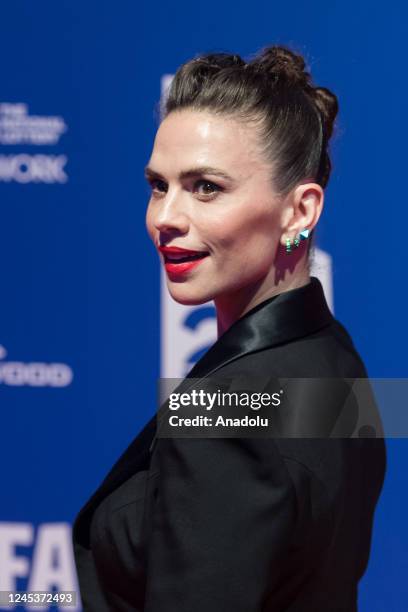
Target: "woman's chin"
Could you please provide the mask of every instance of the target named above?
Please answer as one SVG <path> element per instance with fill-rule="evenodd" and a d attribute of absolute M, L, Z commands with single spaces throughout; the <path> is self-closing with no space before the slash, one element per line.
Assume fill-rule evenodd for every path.
<path fill-rule="evenodd" d="M 207 292 L 204 292 L 197 289 L 195 290 L 192 288 L 187 288 L 186 285 L 169 283 L 168 281 L 167 285 L 169 293 L 173 300 L 183 305 L 200 305 L 204 303 L 208 302 L 212 300 L 212 295 Z"/>

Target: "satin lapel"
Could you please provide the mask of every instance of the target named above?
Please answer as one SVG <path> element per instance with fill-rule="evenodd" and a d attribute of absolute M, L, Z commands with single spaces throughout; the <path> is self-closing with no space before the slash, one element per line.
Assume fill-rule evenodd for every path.
<path fill-rule="evenodd" d="M 311 277 L 311 282 L 306 285 L 277 295 L 264 301 L 249 311 L 232 325 L 212 346 L 196 364 L 175 390 L 179 393 L 185 392 L 194 385 L 196 380 L 208 377 L 229 363 L 251 353 L 306 336 L 330 324 L 334 319 L 325 299 L 323 288 L 319 280 L 315 277 Z M 167 401 L 160 408 L 157 415 L 158 428 L 169 409 Z M 157 431 L 149 448 L 152 453 L 157 437 Z"/>
<path fill-rule="evenodd" d="M 195 383 L 188 379 L 198 379 L 206 377 L 220 369 L 225 365 L 250 353 L 306 336 L 330 324 L 334 319 L 328 307 L 320 281 L 315 277 L 311 277 L 311 282 L 304 286 L 277 295 L 259 304 L 234 323 L 212 346 L 190 371 L 177 388 L 177 392 L 183 392 Z M 79 526 L 85 526 L 86 518 L 90 519 L 93 508 L 108 494 L 133 474 L 144 467 L 156 440 L 156 413 L 113 467 L 101 485 L 81 511 L 76 521 L 75 532 L 79 538 Z M 167 411 L 167 401 L 160 408 L 157 417 L 159 423 Z"/>
<path fill-rule="evenodd" d="M 249 311 L 229 328 L 201 358 L 187 375 L 190 378 L 199 378 L 207 376 L 229 363 L 249 353 L 290 341 L 312 333 L 330 324 L 333 318 L 326 301 L 321 283 L 316 277 L 311 277 L 311 282 L 306 285 L 277 295 L 261 303 Z"/>

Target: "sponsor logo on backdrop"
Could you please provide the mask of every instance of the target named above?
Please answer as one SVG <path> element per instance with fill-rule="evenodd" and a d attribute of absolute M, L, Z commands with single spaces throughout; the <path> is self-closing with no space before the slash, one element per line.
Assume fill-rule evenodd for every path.
<path fill-rule="evenodd" d="M 50 362 L 51 363 L 38 362 L 6 361 L 7 352 L 4 346 L 0 344 L 0 384 L 11 386 L 52 387 L 65 387 L 71 384 L 73 377 L 73 372 L 70 366 L 64 363 Z"/>
<path fill-rule="evenodd" d="M 61 116 L 50 116 L 30 115 L 28 105 L 23 103 L 0 103 L 0 144 L 7 145 L 20 145 L 24 144 L 37 145 L 57 145 L 61 137 L 67 130 L 67 126 L 64 120 Z"/>
<path fill-rule="evenodd" d="M 12 155 L 0 155 L 0 182 L 34 183 L 65 183 L 68 179 L 64 169 L 68 158 L 64 155 L 30 155 L 26 154 Z"/>
<path fill-rule="evenodd" d="M 7 146 L 57 146 L 61 138 L 68 128 L 62 116 L 54 116 L 30 114 L 28 105 L 24 103 L 12 103 L 2 102 L 0 106 L 0 145 Z M 0 154 L 0 182 L 33 183 L 66 183 L 69 178 L 65 169 L 68 159 L 66 155 L 45 153 L 40 154 L 23 152 L 8 154 Z"/>
<path fill-rule="evenodd" d="M 59 606 L 58 610 L 70 610 L 74 612 L 81 609 L 81 605 L 73 555 L 70 524 L 64 522 L 44 523 L 35 527 L 32 523 L 20 522 L 0 522 L 0 591 L 15 591 L 19 590 L 34 591 L 77 591 L 77 606 Z M 49 610 L 49 605 L 42 606 L 36 603 L 35 610 Z M 10 609 L 10 606 L 6 607 L 0 606 L 0 609 Z M 19 547 L 26 549 L 23 553 Z M 24 587 L 20 586 L 24 581 Z"/>

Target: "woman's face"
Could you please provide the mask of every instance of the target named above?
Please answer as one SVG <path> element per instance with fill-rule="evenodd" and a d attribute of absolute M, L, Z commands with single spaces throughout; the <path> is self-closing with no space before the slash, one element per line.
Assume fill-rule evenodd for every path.
<path fill-rule="evenodd" d="M 230 118 L 224 118 L 207 113 L 189 110 L 171 112 L 161 124 L 157 132 L 152 153 L 145 173 L 152 189 L 146 216 L 147 229 L 155 246 L 177 247 L 209 253 L 193 266 L 189 267 L 175 261 L 166 267 L 167 283 L 171 297 L 183 304 L 198 304 L 213 300 L 220 302 L 233 298 L 239 301 L 246 295 L 251 296 L 259 289 L 267 291 L 274 282 L 274 263 L 282 231 L 282 207 L 271 183 L 271 166 L 262 157 L 254 128 Z M 165 266 L 165 256 L 161 251 L 160 258 Z"/>

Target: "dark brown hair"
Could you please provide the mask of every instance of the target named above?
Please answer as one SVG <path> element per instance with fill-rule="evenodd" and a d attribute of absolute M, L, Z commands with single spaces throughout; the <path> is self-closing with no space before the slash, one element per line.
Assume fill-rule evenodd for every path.
<path fill-rule="evenodd" d="M 211 53 L 196 56 L 179 67 L 172 81 L 162 112 L 163 118 L 172 112 L 186 108 L 209 111 L 215 114 L 229 116 L 253 123 L 259 130 L 260 138 L 266 158 L 271 161 L 275 170 L 272 178 L 273 188 L 284 197 L 301 181 L 306 178 L 313 180 L 323 188 L 327 185 L 332 167 L 329 155 L 328 147 L 338 109 L 337 97 L 328 88 L 315 86 L 302 56 L 285 46 L 273 45 L 262 49 L 247 62 L 237 54 Z"/>

